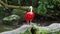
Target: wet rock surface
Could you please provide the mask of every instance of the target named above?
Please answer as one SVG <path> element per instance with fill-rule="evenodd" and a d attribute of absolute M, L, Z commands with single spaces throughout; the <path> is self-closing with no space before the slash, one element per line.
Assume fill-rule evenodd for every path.
<path fill-rule="evenodd" d="M 40 29 L 38 30 L 40 33 L 41 31 L 39 31 L 39 30 L 45 30 L 48 31 L 53 34 L 56 32 L 60 31 L 60 23 L 54 23 L 48 26 L 37 26 L 37 25 L 33 24 L 33 27 L 36 27 L 37 28 Z M 26 24 L 21 26 L 22 26 L 14 30 L 10 31 L 1 32 L 0 34 L 21 34 L 21 32 L 23 32 L 27 30 L 27 28 L 29 28 L 29 25 Z M 30 34 L 35 34 L 36 31 L 32 27 L 30 31 L 31 31 Z M 35 26 L 34 25 L 35 25 Z M 43 31 L 42 32 L 43 32 Z M 25 33 L 24 34 L 25 34 Z"/>

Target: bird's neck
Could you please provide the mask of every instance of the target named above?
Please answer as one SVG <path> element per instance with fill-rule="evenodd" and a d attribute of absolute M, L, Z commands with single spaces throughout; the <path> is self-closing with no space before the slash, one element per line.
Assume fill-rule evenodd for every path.
<path fill-rule="evenodd" d="M 31 13 L 32 11 L 32 7 L 30 11 Z"/>

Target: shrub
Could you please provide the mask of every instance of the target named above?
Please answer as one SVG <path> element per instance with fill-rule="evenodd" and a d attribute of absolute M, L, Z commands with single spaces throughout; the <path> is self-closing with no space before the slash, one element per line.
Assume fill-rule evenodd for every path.
<path fill-rule="evenodd" d="M 21 18 L 17 15 L 13 15 L 3 18 L 3 24 L 11 25 L 14 24 L 18 24 L 18 20 Z"/>

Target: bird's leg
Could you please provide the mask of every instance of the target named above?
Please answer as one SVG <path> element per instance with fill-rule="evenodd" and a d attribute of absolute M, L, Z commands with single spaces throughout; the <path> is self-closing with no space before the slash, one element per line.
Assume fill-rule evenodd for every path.
<path fill-rule="evenodd" d="M 30 25 L 30 21 L 31 20 L 27 21 L 27 25 Z"/>
<path fill-rule="evenodd" d="M 29 26 L 30 24 L 30 19 L 29 21 Z"/>
<path fill-rule="evenodd" d="M 29 25 L 31 25 L 31 20 L 29 20 Z"/>
<path fill-rule="evenodd" d="M 29 23 L 29 21 L 27 21 L 27 26 Z"/>

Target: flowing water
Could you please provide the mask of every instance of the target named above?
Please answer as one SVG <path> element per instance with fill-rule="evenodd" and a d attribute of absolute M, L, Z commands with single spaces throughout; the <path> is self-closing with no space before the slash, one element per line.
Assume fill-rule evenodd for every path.
<path fill-rule="evenodd" d="M 54 23 L 48 26 L 43 27 L 45 26 L 38 26 L 39 28 L 45 30 L 49 30 L 51 32 L 55 32 L 60 30 L 60 23 Z M 0 34 L 20 34 L 21 32 L 26 30 L 29 26 L 30 25 L 25 25 L 27 24 L 23 25 L 20 27 L 14 30 L 10 31 L 1 32 Z M 51 33 L 54 34 L 56 33 Z M 32 32 L 31 31 L 31 33 L 32 33 Z"/>
<path fill-rule="evenodd" d="M 28 25 L 22 25 L 22 26 L 14 30 L 10 31 L 1 32 L 0 34 L 20 34 L 20 32 L 25 31 L 23 30 L 28 29 L 26 28 L 30 26 Z"/>

